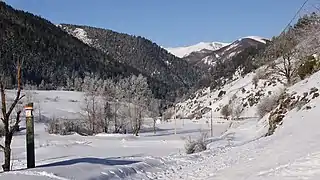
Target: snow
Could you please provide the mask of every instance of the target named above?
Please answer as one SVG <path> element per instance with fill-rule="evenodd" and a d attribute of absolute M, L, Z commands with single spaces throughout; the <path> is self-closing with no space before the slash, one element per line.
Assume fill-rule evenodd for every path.
<path fill-rule="evenodd" d="M 12 146 L 13 166 L 16 170 L 6 173 L 0 173 L 0 179 L 9 179 L 13 180 L 24 179 L 28 180 L 46 179 L 70 180 L 101 179 L 170 179 L 201 180 L 205 179 L 220 180 L 232 179 L 245 180 L 274 180 L 279 179 L 283 180 L 300 179 L 319 179 L 320 175 L 320 133 L 319 129 L 320 123 L 318 116 L 320 109 L 320 98 L 314 98 L 307 104 L 312 109 L 293 109 L 286 114 L 282 125 L 278 127 L 273 135 L 268 137 L 264 136 L 269 129 L 268 115 L 260 119 L 256 114 L 256 105 L 246 108 L 240 120 L 229 120 L 221 119 L 218 111 L 213 113 L 213 137 L 206 139 L 209 143 L 206 151 L 190 155 L 184 154 L 184 146 L 185 140 L 188 136 L 197 137 L 203 132 L 209 132 L 210 126 L 207 122 L 210 118 L 210 112 L 204 113 L 202 117 L 194 121 L 186 119 L 177 119 L 157 124 L 157 133 L 155 134 L 147 129 L 137 137 L 130 134 L 101 134 L 85 137 L 76 134 L 65 136 L 47 134 L 42 123 L 35 124 L 36 169 L 26 169 L 25 136 L 25 131 L 18 133 L 14 138 Z M 225 90 L 226 94 L 220 98 L 216 98 L 220 91 L 212 91 L 208 88 L 201 89 L 194 98 L 177 104 L 177 114 L 189 115 L 199 105 L 215 108 L 225 104 L 236 94 L 236 100 L 246 99 L 248 94 L 260 92 L 266 93 L 262 97 L 268 96 L 266 92 L 271 91 L 273 94 L 284 87 L 279 83 L 263 86 L 269 80 L 260 80 L 257 89 L 250 83 L 256 73 L 251 73 L 226 84 L 221 90 Z M 52 91 L 35 91 L 34 94 L 41 105 L 41 111 L 46 117 L 63 116 L 73 118 L 77 118 L 77 112 L 81 109 L 82 93 L 78 92 Z M 296 93 L 300 95 L 314 87 L 320 89 L 320 71 L 310 77 L 287 88 L 288 93 Z M 145 127 L 152 127 L 152 122 L 146 121 Z M 12 96 L 15 91 L 8 91 L 8 97 Z M 195 100 L 200 103 L 192 104 Z M 247 92 L 243 93 L 243 87 Z M 174 129 L 176 123 L 176 135 Z M 0 154 L 0 160 L 4 156 Z"/>
<path fill-rule="evenodd" d="M 213 66 L 217 63 L 211 58 L 213 57 L 208 56 L 202 59 L 202 61 L 206 64 L 212 66 Z"/>
<path fill-rule="evenodd" d="M 154 134 L 151 127 L 153 122 L 147 120 L 142 133 L 138 137 L 130 134 L 99 134 L 87 137 L 75 134 L 66 136 L 54 135 L 47 134 L 44 123 L 35 123 L 36 169 L 23 170 L 26 166 L 25 139 L 25 129 L 14 137 L 12 145 L 13 168 L 20 171 L 14 171 L 7 173 L 0 173 L 0 179 L 22 179 L 83 179 L 113 177 L 123 177 L 147 168 L 154 165 L 161 165 L 161 157 L 183 154 L 185 139 L 189 136 L 198 136 L 202 132 L 208 132 L 209 126 L 204 122 L 193 122 L 189 120 L 177 120 L 177 125 L 176 134 L 174 134 L 174 121 L 169 122 L 162 122 L 156 125 L 158 131 Z M 82 104 L 82 93 L 78 92 L 56 91 L 33 91 L 34 98 L 41 106 L 41 114 L 48 119 L 55 117 L 64 117 L 73 120 L 81 117 L 79 114 Z M 221 124 L 214 125 L 215 135 L 225 131 L 225 125 Z M 14 95 L 14 91 L 9 90 L 7 93 L 9 97 Z M 3 159 L 3 154 L 0 152 L 0 159 Z M 26 123 L 22 122 L 21 126 L 24 127 Z M 37 116 L 37 109 L 34 114 Z"/>
<path fill-rule="evenodd" d="M 247 37 L 243 37 L 242 39 L 249 38 L 247 39 L 252 39 L 259 42 L 266 44 L 266 40 L 263 40 L 267 38 L 263 38 L 258 36 L 245 36 Z"/>
<path fill-rule="evenodd" d="M 182 58 L 194 52 L 200 51 L 204 49 L 211 50 L 217 50 L 225 46 L 229 45 L 229 43 L 213 42 L 201 42 L 199 43 L 194 45 L 182 47 L 177 47 L 171 48 L 173 47 L 165 48 L 165 49 L 170 53 L 178 57 Z"/>
<path fill-rule="evenodd" d="M 72 28 L 65 27 L 60 24 L 56 25 L 56 26 L 61 28 L 71 35 L 77 38 L 83 42 L 84 43 L 89 45 L 93 45 L 93 40 L 89 38 L 87 33 L 84 29 L 80 28 L 70 29 Z"/>
<path fill-rule="evenodd" d="M 92 40 L 88 38 L 87 33 L 84 29 L 80 28 L 75 28 L 75 30 L 73 30 L 73 35 L 85 43 L 89 45 L 92 43 Z"/>

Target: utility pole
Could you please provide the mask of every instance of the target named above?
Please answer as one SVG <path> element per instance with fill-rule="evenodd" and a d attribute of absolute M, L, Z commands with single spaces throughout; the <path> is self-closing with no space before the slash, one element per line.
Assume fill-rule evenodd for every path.
<path fill-rule="evenodd" d="M 210 129 L 211 135 L 212 138 L 213 136 L 213 121 L 212 112 L 213 108 L 211 108 L 211 120 L 210 121 L 211 125 Z"/>
<path fill-rule="evenodd" d="M 27 158 L 27 168 L 34 168 L 35 166 L 35 157 L 34 140 L 34 124 L 33 107 L 33 103 L 30 103 L 25 106 L 26 118 L 26 140 Z"/>

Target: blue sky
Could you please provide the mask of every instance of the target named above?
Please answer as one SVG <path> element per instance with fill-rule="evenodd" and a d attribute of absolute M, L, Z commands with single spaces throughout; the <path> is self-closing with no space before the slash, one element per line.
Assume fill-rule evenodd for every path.
<path fill-rule="evenodd" d="M 105 28 L 125 33 L 143 36 L 165 47 L 172 47 L 190 45 L 203 41 L 205 42 L 210 41 L 231 42 L 244 36 L 255 35 L 269 38 L 280 33 L 304 1 L 305 0 L 3 0 L 15 8 L 24 10 L 41 16 L 55 23 L 65 23 L 86 25 Z"/>

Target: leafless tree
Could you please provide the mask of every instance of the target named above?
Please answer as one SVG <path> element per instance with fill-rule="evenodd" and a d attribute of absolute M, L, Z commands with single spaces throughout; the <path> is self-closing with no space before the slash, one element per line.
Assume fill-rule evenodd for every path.
<path fill-rule="evenodd" d="M 309 56 L 320 53 L 319 52 L 320 46 L 320 16 L 315 13 L 310 14 L 312 15 L 307 15 L 308 23 L 304 24 L 304 26 L 299 28 L 297 28 L 297 37 L 300 42 L 301 42 L 297 49 L 298 49 L 297 58 L 302 61 L 303 61 Z"/>
<path fill-rule="evenodd" d="M 158 116 L 159 118 L 160 110 L 160 100 L 156 99 L 151 99 L 150 105 L 149 106 L 150 116 L 153 120 L 153 124 L 154 134 L 156 134 L 156 123 Z"/>
<path fill-rule="evenodd" d="M 276 60 L 271 60 L 271 62 L 268 67 L 270 71 L 274 74 L 279 76 L 285 78 L 286 82 L 280 82 L 287 85 L 293 84 L 292 83 L 292 81 L 296 73 L 298 67 L 296 63 L 295 58 L 297 51 L 296 47 L 298 43 L 298 42 L 295 35 L 295 31 L 293 30 L 288 30 L 280 35 L 273 43 L 272 48 L 272 54 L 275 54 L 271 57 L 280 57 Z"/>
<path fill-rule="evenodd" d="M 101 111 L 101 107 L 100 105 L 101 101 L 100 96 L 100 92 L 99 87 L 100 89 L 102 83 L 100 79 L 96 77 L 92 78 L 88 77 L 85 77 L 83 85 L 84 95 L 84 107 L 82 108 L 86 115 L 85 116 L 89 124 L 89 129 L 90 129 L 92 133 L 96 133 L 99 127 L 101 120 L 99 121 Z"/>
<path fill-rule="evenodd" d="M 137 137 L 140 130 L 141 130 L 141 126 L 143 122 L 143 116 L 149 105 L 152 97 L 152 95 L 151 91 L 148 86 L 147 79 L 140 74 L 139 76 L 132 76 L 131 79 L 132 86 L 131 87 L 133 90 L 134 98 L 133 96 L 134 112 L 135 115 L 133 123 L 134 125 L 134 133 Z"/>
<path fill-rule="evenodd" d="M 3 149 L 4 153 L 5 161 L 2 167 L 4 171 L 10 171 L 11 151 L 11 144 L 14 133 L 16 132 L 19 126 L 20 121 L 20 117 L 21 111 L 17 111 L 16 113 L 16 117 L 14 122 L 12 126 L 10 123 L 11 115 L 16 106 L 19 102 L 24 96 L 25 95 L 21 95 L 21 72 L 22 62 L 18 60 L 17 65 L 17 90 L 16 95 L 11 105 L 7 106 L 7 102 L 5 90 L 6 86 L 5 79 L 5 75 L 2 76 L 0 82 L 1 99 L 2 107 L 2 115 L 1 119 L 4 125 L 5 137 L 5 144 L 3 145 L 0 144 L 0 148 Z"/>

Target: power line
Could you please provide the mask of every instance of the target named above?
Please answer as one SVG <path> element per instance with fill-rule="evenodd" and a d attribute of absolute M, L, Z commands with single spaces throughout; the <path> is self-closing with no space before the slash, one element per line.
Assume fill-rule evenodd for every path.
<path fill-rule="evenodd" d="M 306 4 L 309 0 L 305 0 L 305 1 L 295 14 L 293 17 L 284 29 L 281 34 L 284 32 L 285 32 L 286 29 L 290 26 L 293 21 L 301 11 Z"/>

